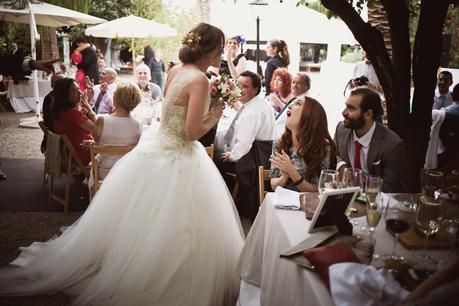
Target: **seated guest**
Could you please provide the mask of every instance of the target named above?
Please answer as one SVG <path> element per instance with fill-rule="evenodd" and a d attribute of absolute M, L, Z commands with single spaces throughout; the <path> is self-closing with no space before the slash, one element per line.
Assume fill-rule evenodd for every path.
<path fill-rule="evenodd" d="M 142 125 L 130 115 L 131 111 L 140 103 L 141 99 L 140 90 L 134 84 L 126 83 L 118 85 L 114 93 L 113 99 L 115 110 L 110 114 L 99 116 L 96 123 L 97 128 L 94 137 L 95 141 L 100 145 L 109 146 L 127 146 L 137 144 L 140 138 L 142 130 Z M 113 166 L 120 157 L 113 155 L 101 155 L 97 157 L 99 161 L 99 179 L 104 179 Z"/>
<path fill-rule="evenodd" d="M 383 179 L 382 192 L 398 192 L 401 188 L 401 171 L 403 163 L 404 151 L 404 145 L 402 140 L 392 131 L 384 127 L 381 123 L 377 122 L 382 115 L 382 111 L 380 95 L 376 92 L 366 87 L 359 87 L 351 92 L 349 97 L 345 103 L 346 106 L 342 113 L 344 120 L 338 124 L 335 134 L 335 141 L 338 152 L 338 161 L 337 168 L 341 173 L 345 167 L 351 167 L 355 169 L 361 169 L 367 174 L 378 176 Z"/>
<path fill-rule="evenodd" d="M 294 102 L 296 98 L 301 98 L 308 95 L 311 83 L 309 76 L 303 72 L 299 72 L 294 75 L 291 84 L 291 91 L 293 98 L 289 100 L 276 116 L 276 119 L 274 133 L 274 139 L 276 140 L 281 137 L 285 130 L 286 111 L 288 108 L 289 104 Z"/>
<path fill-rule="evenodd" d="M 451 105 L 450 105 L 445 108 L 445 113 L 446 119 L 453 118 L 459 118 L 459 83 L 455 85 L 452 92 L 452 99 L 453 101 Z"/>
<path fill-rule="evenodd" d="M 437 84 L 437 89 L 435 92 L 434 98 L 433 109 L 441 109 L 447 107 L 452 104 L 453 100 L 452 95 L 449 89 L 453 82 L 453 78 L 451 72 L 447 71 L 443 71 L 438 75 Z"/>
<path fill-rule="evenodd" d="M 294 96 L 291 91 L 292 78 L 287 68 L 279 68 L 274 71 L 270 86 L 271 90 L 271 94 L 267 96 L 267 100 L 269 101 L 276 112 L 276 114 L 280 112 L 285 106 Z"/>
<path fill-rule="evenodd" d="M 305 192 L 318 191 L 317 187 L 321 170 L 335 168 L 336 166 L 336 147 L 334 142 L 329 134 L 326 113 L 320 103 L 309 97 L 303 97 L 290 104 L 286 112 L 286 130 L 276 145 L 276 154 L 270 158 L 273 169 L 271 184 L 273 190 L 279 186 Z"/>
<path fill-rule="evenodd" d="M 104 68 L 101 72 L 99 76 L 99 80 L 100 84 L 93 86 L 92 82 L 88 82 L 89 84 L 88 88 L 92 103 L 94 111 L 98 114 L 104 114 L 109 113 L 113 111 L 113 94 L 116 87 L 117 72 L 111 68 Z"/>
<path fill-rule="evenodd" d="M 51 111 L 53 101 L 54 97 L 54 90 L 52 90 L 46 95 L 44 99 L 42 108 L 43 112 L 43 118 L 44 124 L 50 131 L 54 131 L 53 126 L 53 121 Z M 51 88 L 55 89 L 54 88 L 54 87 L 57 81 L 63 79 L 64 75 L 61 73 L 56 73 L 58 74 L 54 74 L 51 78 Z M 43 154 L 46 150 L 47 137 L 44 135 L 41 145 L 41 151 Z"/>
<path fill-rule="evenodd" d="M 90 153 L 88 148 L 83 145 L 83 141 L 92 140 L 92 135 L 96 130 L 96 115 L 87 101 L 83 97 L 80 91 L 79 84 L 74 79 L 68 78 L 64 78 L 56 82 L 54 89 L 54 98 L 51 110 L 53 121 L 53 128 L 55 133 L 66 135 L 69 139 L 76 151 L 76 154 L 85 165 L 88 165 L 90 161 Z"/>
<path fill-rule="evenodd" d="M 261 79 L 257 74 L 250 71 L 246 71 L 241 73 L 238 79 L 238 84 L 241 89 L 241 94 L 240 101 L 242 104 L 222 140 L 224 144 L 228 145 L 228 151 L 225 149 L 221 157 L 224 162 L 230 161 L 234 162 L 238 160 L 249 152 L 254 141 L 259 140 L 264 141 L 272 139 L 274 124 L 274 115 L 272 109 L 260 95 L 261 87 Z"/>
<path fill-rule="evenodd" d="M 160 87 L 156 84 L 150 82 L 151 78 L 151 74 L 150 69 L 146 64 L 141 64 L 136 67 L 135 74 L 138 86 L 143 94 L 145 94 L 149 96 L 154 100 L 158 99 L 162 95 L 162 91 Z"/>

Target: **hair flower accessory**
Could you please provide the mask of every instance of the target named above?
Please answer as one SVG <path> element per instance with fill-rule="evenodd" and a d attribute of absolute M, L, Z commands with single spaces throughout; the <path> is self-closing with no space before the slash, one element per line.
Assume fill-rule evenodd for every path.
<path fill-rule="evenodd" d="M 185 36 L 182 40 L 182 44 L 185 45 L 191 45 L 200 43 L 201 37 L 198 33 L 194 32 L 190 32 L 185 35 Z"/>
<path fill-rule="evenodd" d="M 238 35 L 234 37 L 237 39 L 235 40 L 239 43 L 237 44 L 244 44 L 246 41 L 245 37 L 242 35 Z"/>

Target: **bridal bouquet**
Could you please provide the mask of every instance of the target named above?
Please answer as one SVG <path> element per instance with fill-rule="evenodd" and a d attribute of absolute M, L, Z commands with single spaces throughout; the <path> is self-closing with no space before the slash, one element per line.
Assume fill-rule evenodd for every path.
<path fill-rule="evenodd" d="M 233 82 L 227 75 L 222 75 L 218 76 L 212 76 L 211 81 L 210 93 L 211 99 L 214 103 L 224 103 L 231 107 L 238 101 L 241 95 L 241 91 L 238 85 Z"/>

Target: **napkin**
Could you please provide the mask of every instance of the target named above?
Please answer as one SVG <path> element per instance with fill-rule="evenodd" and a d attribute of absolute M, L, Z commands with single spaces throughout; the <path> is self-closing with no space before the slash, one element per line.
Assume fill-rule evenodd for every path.
<path fill-rule="evenodd" d="M 405 299 L 409 292 L 403 289 L 394 279 L 388 270 L 382 269 L 378 270 L 371 266 L 354 263 L 339 263 L 331 266 L 329 270 L 330 278 L 330 286 L 332 297 L 336 305 L 344 306 L 359 305 L 371 306 L 397 305 Z"/>
<path fill-rule="evenodd" d="M 303 254 L 313 266 L 315 271 L 319 274 L 326 285 L 329 286 L 329 267 L 334 264 L 338 263 L 349 262 L 359 262 L 358 258 L 352 250 L 350 246 L 343 242 L 339 241 L 336 243 L 310 249 L 304 251 Z"/>
<path fill-rule="evenodd" d="M 283 209 L 298 210 L 300 209 L 299 194 L 298 192 L 287 189 L 279 186 L 280 187 L 277 187 L 275 191 L 274 202 L 274 206 L 277 208 Z"/>

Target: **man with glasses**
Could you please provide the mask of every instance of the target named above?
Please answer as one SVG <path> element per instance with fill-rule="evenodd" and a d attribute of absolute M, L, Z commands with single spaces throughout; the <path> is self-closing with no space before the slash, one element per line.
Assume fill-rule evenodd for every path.
<path fill-rule="evenodd" d="M 291 103 L 298 99 L 308 95 L 311 83 L 309 76 L 306 73 L 300 72 L 293 77 L 291 85 L 291 91 L 294 97 L 285 104 L 285 105 L 276 116 L 276 119 L 274 129 L 274 139 L 276 140 L 281 137 L 285 130 L 286 111 Z"/>

